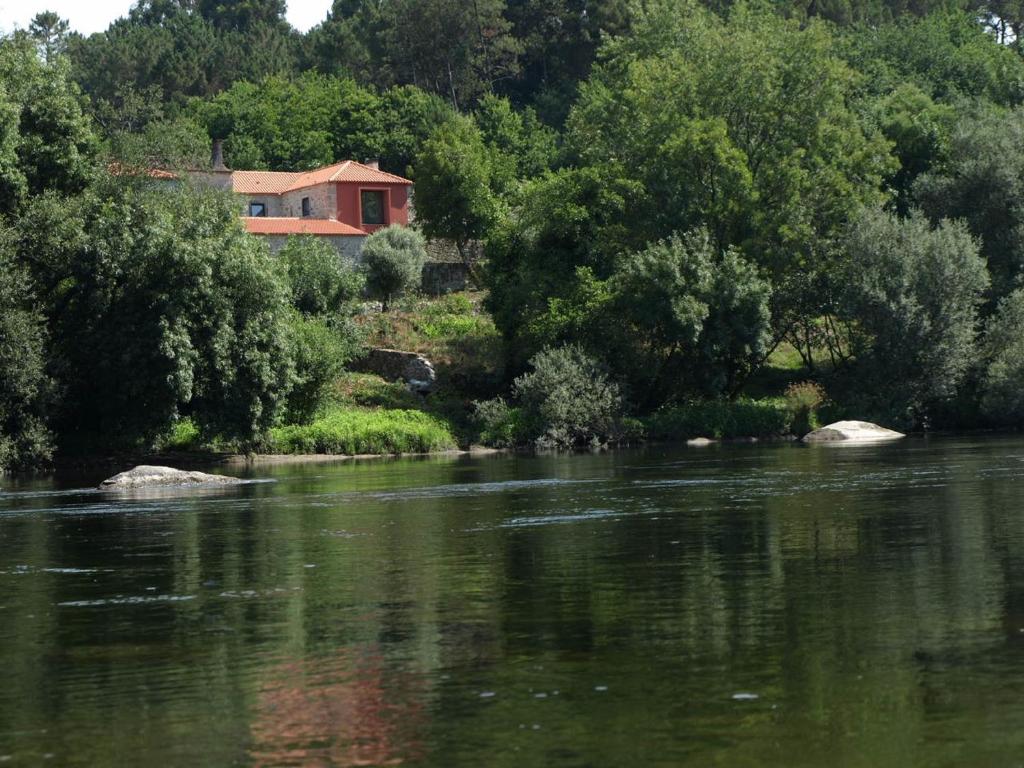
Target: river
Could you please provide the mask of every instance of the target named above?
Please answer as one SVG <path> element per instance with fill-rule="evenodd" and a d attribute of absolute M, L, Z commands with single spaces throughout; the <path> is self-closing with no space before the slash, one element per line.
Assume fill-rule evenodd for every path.
<path fill-rule="evenodd" d="M 89 490 L 102 476 L 0 482 L 0 765 L 121 766 L 609 766 L 1016 766 L 1024 762 L 1024 439 L 987 437 L 913 439 L 876 447 L 809 447 L 793 444 L 623 451 L 595 455 L 413 459 L 255 468 L 251 485 L 205 493 L 126 498 Z"/>

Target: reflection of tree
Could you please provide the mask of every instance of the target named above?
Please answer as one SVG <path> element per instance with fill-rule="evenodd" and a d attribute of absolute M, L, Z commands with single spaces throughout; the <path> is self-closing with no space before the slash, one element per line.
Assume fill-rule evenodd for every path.
<path fill-rule="evenodd" d="M 344 649 L 335 656 L 289 661 L 273 669 L 260 690 L 254 720 L 251 727 L 252 742 L 251 757 L 255 766 L 381 766 L 402 764 L 405 760 L 419 757 L 420 748 L 416 733 L 423 717 L 417 694 L 405 681 L 398 691 L 387 685 L 380 657 L 354 654 Z"/>

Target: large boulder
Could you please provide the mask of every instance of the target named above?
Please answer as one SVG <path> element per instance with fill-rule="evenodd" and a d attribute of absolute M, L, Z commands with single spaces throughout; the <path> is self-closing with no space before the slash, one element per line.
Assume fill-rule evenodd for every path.
<path fill-rule="evenodd" d="M 825 426 L 808 434 L 802 439 L 809 443 L 859 443 L 891 441 L 903 438 L 904 434 L 869 422 L 855 421 L 841 421 Z"/>
<path fill-rule="evenodd" d="M 243 483 L 241 479 L 220 475 L 213 475 L 200 472 L 179 470 L 168 467 L 142 465 L 116 475 L 104 481 L 98 488 L 105 490 L 125 490 L 160 487 L 229 485 Z"/>
<path fill-rule="evenodd" d="M 358 371 L 376 374 L 389 381 L 405 381 L 413 391 L 424 393 L 432 391 L 436 383 L 436 373 L 430 360 L 418 353 L 382 348 L 370 349 L 367 356 L 352 366 Z"/>

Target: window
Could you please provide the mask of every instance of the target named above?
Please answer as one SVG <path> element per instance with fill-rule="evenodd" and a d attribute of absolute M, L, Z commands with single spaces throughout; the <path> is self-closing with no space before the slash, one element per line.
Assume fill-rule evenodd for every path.
<path fill-rule="evenodd" d="M 307 217 L 311 215 L 311 205 L 309 197 L 304 197 L 301 202 L 302 216 Z"/>
<path fill-rule="evenodd" d="M 362 190 L 361 196 L 362 223 L 365 225 L 381 225 L 386 224 L 385 216 L 384 195 L 383 191 Z"/>
<path fill-rule="evenodd" d="M 267 213 L 265 203 L 253 202 L 249 204 L 249 217 L 266 217 Z"/>

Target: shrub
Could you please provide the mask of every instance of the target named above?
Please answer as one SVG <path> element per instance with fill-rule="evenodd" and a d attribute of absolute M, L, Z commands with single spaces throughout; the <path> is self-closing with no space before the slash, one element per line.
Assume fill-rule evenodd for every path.
<path fill-rule="evenodd" d="M 301 424 L 310 422 L 326 403 L 332 385 L 340 374 L 345 363 L 353 357 L 357 340 L 352 323 L 331 323 L 322 318 L 310 318 L 295 313 L 289 325 L 292 353 L 295 369 L 295 379 L 287 398 L 285 418 L 289 423 Z"/>
<path fill-rule="evenodd" d="M 423 236 L 417 231 L 409 228 L 395 225 L 378 231 L 367 238 L 362 254 L 369 293 L 382 301 L 385 312 L 393 299 L 402 295 L 420 284 L 426 253 Z"/>
<path fill-rule="evenodd" d="M 52 452 L 52 437 L 45 425 L 51 383 L 45 372 L 45 328 L 43 318 L 26 305 L 26 296 L 31 296 L 26 276 L 12 265 L 4 254 L 0 254 L 0 470 L 27 467 L 48 460 Z"/>
<path fill-rule="evenodd" d="M 603 367 L 594 359 L 586 355 L 579 346 L 572 345 L 559 348 L 548 348 L 535 355 L 530 361 L 533 371 L 516 378 L 512 391 L 523 412 L 524 430 L 541 448 L 568 448 L 602 443 L 613 437 L 622 406 L 622 398 L 618 385 L 610 381 Z"/>
<path fill-rule="evenodd" d="M 510 448 L 526 443 L 530 438 L 523 422 L 523 413 L 521 409 L 509 405 L 504 399 L 499 397 L 491 400 L 475 402 L 473 406 L 473 416 L 480 430 L 479 439 L 482 444 L 497 448 Z"/>
<path fill-rule="evenodd" d="M 840 276 L 839 315 L 856 331 L 851 338 L 856 359 L 847 402 L 862 399 L 876 412 L 888 412 L 890 421 L 906 414 L 920 421 L 937 402 L 953 398 L 966 373 L 976 360 L 976 328 L 978 308 L 989 282 L 984 260 L 979 256 L 979 246 L 962 223 L 944 221 L 934 228 L 918 213 L 905 220 L 880 211 L 868 212 L 850 228 L 845 241 L 845 265 Z"/>
<path fill-rule="evenodd" d="M 318 453 L 342 455 L 420 453 L 455 449 L 457 443 L 447 424 L 434 416 L 419 411 L 407 410 L 378 410 L 372 411 L 337 408 L 330 411 L 309 425 L 279 427 L 270 431 L 270 450 L 277 453 L 298 454 Z"/>
<path fill-rule="evenodd" d="M 777 398 L 763 400 L 715 401 L 703 401 L 684 404 L 662 409 L 645 420 L 649 438 L 665 440 L 683 440 L 700 437 L 723 439 L 746 437 L 771 437 L 789 434 L 791 430 L 792 414 L 785 400 Z"/>
<path fill-rule="evenodd" d="M 792 431 L 800 437 L 820 427 L 817 410 L 825 402 L 826 398 L 824 389 L 816 383 L 808 381 L 807 382 L 793 383 L 785 390 L 784 399 L 792 417 Z"/>
<path fill-rule="evenodd" d="M 1024 426 L 1024 326 L 1024 289 L 1017 289 L 1000 302 L 997 310 L 987 324 L 984 342 L 984 366 L 981 385 L 981 409 L 986 418 L 998 423 Z"/>
<path fill-rule="evenodd" d="M 277 254 L 286 269 L 291 287 L 293 306 L 305 315 L 323 315 L 338 314 L 361 296 L 364 286 L 364 277 L 354 266 L 341 256 L 332 245 L 312 236 L 289 237 L 286 244 Z"/>

